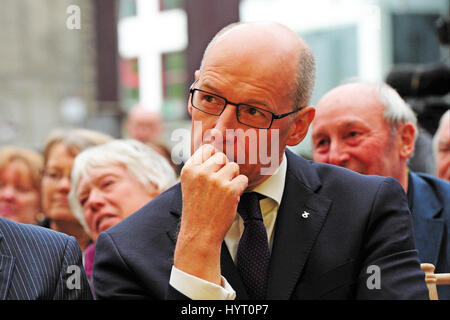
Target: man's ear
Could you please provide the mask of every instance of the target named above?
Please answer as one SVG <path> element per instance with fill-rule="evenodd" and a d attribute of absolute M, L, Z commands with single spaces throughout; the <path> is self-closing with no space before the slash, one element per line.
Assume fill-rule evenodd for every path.
<path fill-rule="evenodd" d="M 315 110 L 313 106 L 308 106 L 299 111 L 294 121 L 291 125 L 291 132 L 286 142 L 287 146 L 295 146 L 303 140 L 307 134 L 310 125 L 314 118 L 315 114 Z"/>
<path fill-rule="evenodd" d="M 413 154 L 415 145 L 415 139 L 416 129 L 414 125 L 410 123 L 407 123 L 400 125 L 397 130 L 397 135 L 399 139 L 399 153 L 400 157 L 407 159 Z"/>

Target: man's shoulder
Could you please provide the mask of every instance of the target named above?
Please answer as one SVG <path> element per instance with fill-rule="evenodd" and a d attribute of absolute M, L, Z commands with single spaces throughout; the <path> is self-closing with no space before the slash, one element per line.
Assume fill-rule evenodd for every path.
<path fill-rule="evenodd" d="M 288 156 L 288 166 L 290 173 L 297 177 L 304 184 L 313 190 L 320 188 L 323 192 L 329 190 L 339 193 L 340 192 L 352 192 L 357 191 L 359 192 L 378 189 L 379 185 L 383 183 L 398 184 L 398 182 L 393 178 L 374 175 L 364 175 L 345 168 L 333 165 L 308 160 L 296 155 L 292 154 Z"/>
<path fill-rule="evenodd" d="M 447 181 L 433 176 L 425 173 L 415 172 L 411 172 L 411 177 L 414 183 L 418 184 L 420 186 L 424 186 L 425 184 L 429 186 L 437 191 L 441 191 L 441 190 L 447 193 L 450 192 L 450 182 Z"/>
<path fill-rule="evenodd" d="M 415 172 L 410 172 L 411 183 L 413 183 L 414 197 L 420 199 L 426 199 L 429 204 L 431 200 L 440 203 L 444 208 L 448 215 L 450 211 L 450 182 L 435 177 L 428 174 Z"/>
<path fill-rule="evenodd" d="M 28 242 L 39 245 L 44 242 L 48 245 L 55 245 L 53 246 L 65 245 L 67 241 L 74 240 L 69 235 L 39 226 L 35 225 L 19 223 L 5 218 L 0 218 L 0 234 L 4 241 Z"/>

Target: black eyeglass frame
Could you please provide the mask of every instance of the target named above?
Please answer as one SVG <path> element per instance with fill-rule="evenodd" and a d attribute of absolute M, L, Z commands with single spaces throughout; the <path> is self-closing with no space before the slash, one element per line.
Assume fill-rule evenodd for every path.
<path fill-rule="evenodd" d="M 268 110 L 250 105 L 241 103 L 235 103 L 230 101 L 223 97 L 213 93 L 199 89 L 193 87 L 197 81 L 191 85 L 189 91 L 191 98 L 191 105 L 196 109 L 207 114 L 218 116 L 222 114 L 225 109 L 227 105 L 232 105 L 236 107 L 236 118 L 238 122 L 247 126 L 259 129 L 270 129 L 272 125 L 274 120 L 280 119 L 297 112 L 304 108 L 302 107 L 298 108 L 295 110 L 287 113 L 281 114 L 275 114 Z M 244 123 L 239 120 L 239 106 L 246 106 L 250 107 L 270 113 L 272 116 L 270 124 L 267 128 L 263 128 L 254 126 Z M 193 100 L 194 92 L 197 91 L 213 95 L 222 99 L 226 102 L 223 108 L 220 113 L 216 114 L 217 113 L 211 113 L 203 110 L 195 106 Z"/>

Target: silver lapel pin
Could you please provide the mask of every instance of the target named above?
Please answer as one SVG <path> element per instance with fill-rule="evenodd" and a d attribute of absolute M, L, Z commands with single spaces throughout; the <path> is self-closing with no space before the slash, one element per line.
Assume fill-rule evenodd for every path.
<path fill-rule="evenodd" d="M 309 217 L 310 213 L 305 211 L 304 211 L 302 215 L 303 218 L 306 219 Z"/>

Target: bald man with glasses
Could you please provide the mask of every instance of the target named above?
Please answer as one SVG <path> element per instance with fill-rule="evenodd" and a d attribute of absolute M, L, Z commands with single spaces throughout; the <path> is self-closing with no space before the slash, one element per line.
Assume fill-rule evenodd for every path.
<path fill-rule="evenodd" d="M 180 183 L 149 203 L 124 221 L 100 235 L 97 245 L 94 270 L 94 279 L 97 297 L 101 299 L 313 299 L 427 299 L 428 294 L 413 241 L 410 217 L 405 196 L 395 179 L 361 176 L 341 168 L 309 162 L 286 150 L 286 146 L 295 146 L 303 140 L 316 111 L 309 103 L 314 81 L 315 65 L 311 50 L 297 34 L 283 25 L 272 23 L 238 23 L 227 27 L 218 33 L 208 46 L 190 91 L 188 110 L 192 117 L 191 156 L 182 170 Z"/>

